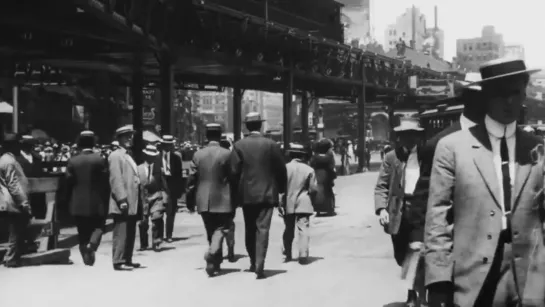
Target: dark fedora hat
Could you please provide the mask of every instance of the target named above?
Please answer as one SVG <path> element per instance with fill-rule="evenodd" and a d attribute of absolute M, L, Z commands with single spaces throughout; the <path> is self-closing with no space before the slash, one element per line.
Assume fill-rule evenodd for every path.
<path fill-rule="evenodd" d="M 473 83 L 470 85 L 475 85 L 507 77 L 523 74 L 532 74 L 541 71 L 541 69 L 528 69 L 526 66 L 524 61 L 519 59 L 500 58 L 485 63 L 480 67 L 480 71 L 482 80 Z"/>

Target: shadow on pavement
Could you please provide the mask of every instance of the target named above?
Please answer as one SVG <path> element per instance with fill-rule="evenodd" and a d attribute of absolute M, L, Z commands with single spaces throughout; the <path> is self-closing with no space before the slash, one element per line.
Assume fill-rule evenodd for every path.
<path fill-rule="evenodd" d="M 58 244 L 58 248 L 71 248 L 77 246 L 79 243 L 78 235 L 77 234 L 73 234 L 67 236 L 63 238 L 63 237 L 59 238 Z M 113 223 L 107 223 L 105 227 L 105 229 L 103 235 L 112 231 L 113 229 Z"/>
<path fill-rule="evenodd" d="M 287 270 L 279 270 L 269 269 L 265 269 L 264 271 L 265 279 L 267 279 L 273 277 L 277 275 L 283 274 L 287 272 Z"/>
<path fill-rule="evenodd" d="M 184 241 L 194 238 L 203 236 L 205 234 L 194 234 L 196 235 L 191 235 L 184 237 L 173 237 L 172 240 L 174 242 Z"/>
<path fill-rule="evenodd" d="M 218 271 L 214 277 L 218 277 L 226 275 L 232 273 L 240 272 L 241 271 L 240 269 L 228 268 L 222 268 L 219 272 Z"/>
<path fill-rule="evenodd" d="M 303 265 L 309 265 L 313 263 L 324 259 L 323 257 L 317 257 L 309 256 L 306 261 Z"/>
<path fill-rule="evenodd" d="M 247 255 L 237 254 L 235 254 L 234 259 L 235 261 L 233 262 L 237 262 L 239 260 L 247 257 Z M 224 256 L 223 259 L 228 259 L 228 256 Z"/>
<path fill-rule="evenodd" d="M 404 307 L 406 306 L 405 302 L 392 302 L 394 303 L 389 303 L 383 306 L 384 307 Z"/>
<path fill-rule="evenodd" d="M 177 247 L 169 246 L 162 246 L 155 250 L 155 252 L 162 252 L 172 250 L 176 248 Z"/>

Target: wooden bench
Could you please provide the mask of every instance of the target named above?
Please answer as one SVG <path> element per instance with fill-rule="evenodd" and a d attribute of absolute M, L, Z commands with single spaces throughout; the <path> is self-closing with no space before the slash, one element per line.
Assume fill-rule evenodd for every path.
<path fill-rule="evenodd" d="M 70 263 L 70 249 L 62 249 L 58 248 L 58 244 L 59 226 L 57 221 L 56 194 L 59 187 L 59 178 L 29 178 L 29 194 L 38 193 L 45 193 L 46 203 L 47 207 L 45 217 L 41 219 L 32 218 L 29 227 L 29 236 L 35 244 L 28 247 L 25 254 L 22 257 L 22 265 L 36 265 L 57 263 L 62 264 Z M 0 246 L 0 256 L 2 260 L 7 249 L 7 244 Z"/>

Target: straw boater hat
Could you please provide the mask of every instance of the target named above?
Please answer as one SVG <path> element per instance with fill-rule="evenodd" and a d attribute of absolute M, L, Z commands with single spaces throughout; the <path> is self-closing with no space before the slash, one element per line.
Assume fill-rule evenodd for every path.
<path fill-rule="evenodd" d="M 80 137 L 93 137 L 95 136 L 94 132 L 89 130 L 85 130 L 80 133 Z"/>
<path fill-rule="evenodd" d="M 205 126 L 206 130 L 211 131 L 220 131 L 222 130 L 222 126 L 220 124 L 216 123 L 210 123 Z"/>
<path fill-rule="evenodd" d="M 34 143 L 35 140 L 32 135 L 23 135 L 21 138 L 21 143 L 29 144 Z"/>
<path fill-rule="evenodd" d="M 162 140 L 161 138 L 161 143 L 166 144 L 174 144 L 175 142 L 175 140 L 173 136 L 171 135 L 163 135 Z"/>
<path fill-rule="evenodd" d="M 484 64 L 480 67 L 480 71 L 482 80 L 475 82 L 469 85 L 482 85 L 483 83 L 507 77 L 523 74 L 527 74 L 529 75 L 540 71 L 542 69 L 528 69 L 525 64 L 524 60 L 504 58 L 500 58 L 488 62 Z"/>
<path fill-rule="evenodd" d="M 111 144 L 113 146 L 120 146 L 118 141 L 112 141 Z"/>
<path fill-rule="evenodd" d="M 414 118 L 402 118 L 400 121 L 400 125 L 399 125 L 393 129 L 396 132 L 407 132 L 411 131 L 420 132 L 424 131 L 424 128 L 420 127 L 418 119 Z"/>
<path fill-rule="evenodd" d="M 130 134 L 134 133 L 133 125 L 126 125 L 122 127 L 121 127 L 116 130 L 115 135 L 117 137 L 119 137 L 123 135 Z"/>
<path fill-rule="evenodd" d="M 155 156 L 159 155 L 159 151 L 157 150 L 156 146 L 152 145 L 148 145 L 143 149 L 143 153 L 149 156 Z"/>
<path fill-rule="evenodd" d="M 244 122 L 246 123 L 253 122 L 263 122 L 266 120 L 263 120 L 260 113 L 256 112 L 251 112 L 247 114 L 246 114 Z"/>

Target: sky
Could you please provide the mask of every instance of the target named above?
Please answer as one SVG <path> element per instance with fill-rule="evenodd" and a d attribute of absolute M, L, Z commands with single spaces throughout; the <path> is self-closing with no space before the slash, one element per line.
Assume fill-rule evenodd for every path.
<path fill-rule="evenodd" d="M 522 44 L 525 48 L 525 53 L 527 66 L 545 68 L 545 25 L 543 21 L 545 17 L 545 0 L 412 0 L 371 0 L 371 23 L 374 28 L 374 36 L 380 44 L 384 44 L 384 32 L 388 24 L 395 23 L 396 18 L 413 5 L 419 8 L 426 17 L 427 24 L 431 27 L 434 23 L 434 6 L 438 6 L 438 25 L 445 33 L 445 59 L 451 61 L 456 54 L 456 38 L 467 38 L 480 37 L 483 25 L 494 25 L 497 33 L 503 33 L 505 44 Z"/>

